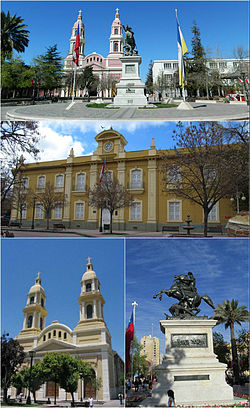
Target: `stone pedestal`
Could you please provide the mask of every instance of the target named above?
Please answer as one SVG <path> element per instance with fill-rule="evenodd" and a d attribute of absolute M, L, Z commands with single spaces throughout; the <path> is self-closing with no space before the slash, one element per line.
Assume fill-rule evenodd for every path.
<path fill-rule="evenodd" d="M 119 83 L 116 85 L 117 91 L 117 95 L 115 96 L 113 106 L 143 106 L 147 105 L 147 99 L 144 93 L 145 84 L 141 80 L 139 73 L 139 66 L 141 62 L 141 57 L 137 55 L 133 56 L 126 56 L 119 58 L 122 62 L 122 76 Z"/>
<path fill-rule="evenodd" d="M 220 363 L 213 351 L 213 345 L 212 328 L 216 325 L 216 320 L 202 319 L 179 320 L 174 319 L 160 321 L 161 330 L 165 335 L 165 355 L 162 363 L 155 368 L 158 378 L 158 382 L 152 393 L 152 398 L 147 398 L 142 405 L 149 406 L 156 406 L 167 405 L 168 401 L 167 391 L 170 389 L 174 390 L 176 404 L 194 404 L 201 405 L 207 403 L 211 404 L 233 403 L 233 389 L 225 381 L 225 376 L 226 364 Z"/>

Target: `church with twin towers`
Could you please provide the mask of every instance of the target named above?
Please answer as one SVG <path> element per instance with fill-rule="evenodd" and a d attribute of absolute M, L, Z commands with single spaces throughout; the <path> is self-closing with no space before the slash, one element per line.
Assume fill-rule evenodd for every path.
<path fill-rule="evenodd" d="M 81 74 L 86 67 L 91 67 L 94 75 L 99 78 L 100 87 L 97 91 L 99 97 L 112 97 L 115 88 L 115 84 L 119 81 L 122 75 L 122 63 L 119 57 L 123 56 L 123 45 L 124 41 L 123 34 L 123 30 L 118 7 L 115 11 L 115 17 L 111 25 L 111 30 L 109 38 L 109 52 L 106 58 L 95 51 L 85 56 L 85 46 L 86 42 L 85 37 L 85 27 L 83 21 L 82 11 L 79 9 L 77 19 L 73 25 L 70 40 L 70 45 L 68 54 L 64 62 L 64 72 L 66 76 L 73 72 L 75 66 L 73 59 L 74 48 L 76 39 L 77 29 L 79 25 L 80 46 L 79 53 L 79 59 L 77 68 L 77 74 Z M 61 97 L 66 97 L 71 96 L 72 89 L 66 83 L 64 89 L 58 90 Z M 86 90 L 82 89 L 78 86 L 76 80 L 76 97 L 82 97 L 86 94 Z"/>

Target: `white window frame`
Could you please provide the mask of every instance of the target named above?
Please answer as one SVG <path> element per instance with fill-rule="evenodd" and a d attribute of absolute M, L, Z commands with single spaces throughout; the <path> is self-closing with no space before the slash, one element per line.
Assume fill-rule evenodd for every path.
<path fill-rule="evenodd" d="M 78 172 L 80 173 L 76 173 L 75 180 L 75 190 L 78 191 L 85 191 L 86 189 L 86 173 L 84 172 Z M 83 188 L 79 188 L 78 179 L 79 176 L 84 176 L 84 181 Z"/>
<path fill-rule="evenodd" d="M 61 174 L 56 174 L 55 177 L 55 187 L 58 188 L 63 188 L 64 186 L 64 175 L 60 173 Z M 59 184 L 57 183 L 58 177 L 61 177 L 62 182 L 60 183 L 62 184 Z"/>
<path fill-rule="evenodd" d="M 74 206 L 74 219 L 77 220 L 84 220 L 85 212 L 85 201 L 81 200 L 77 200 L 79 201 L 75 201 Z M 77 206 L 78 204 L 82 204 L 83 207 L 82 212 L 82 217 L 79 217 L 77 213 Z"/>
<path fill-rule="evenodd" d="M 137 200 L 133 202 L 129 209 L 130 217 L 130 221 L 137 222 L 142 221 L 142 202 L 141 200 Z M 139 218 L 137 215 L 137 218 L 133 218 L 132 210 L 133 212 L 133 206 L 135 206 L 136 205 L 140 205 L 140 211 Z"/>
<path fill-rule="evenodd" d="M 39 175 L 37 178 L 37 188 L 40 189 L 44 189 L 46 185 L 46 176 L 44 175 Z M 44 185 L 40 185 L 40 181 L 43 177 L 44 181 Z"/>
<path fill-rule="evenodd" d="M 37 202 L 35 208 L 35 219 L 44 219 L 44 207 L 42 203 Z M 40 212 L 38 211 L 42 211 L 42 215 Z M 43 216 L 40 216 L 41 215 Z"/>
<path fill-rule="evenodd" d="M 53 218 L 56 219 L 62 219 L 62 216 L 63 204 L 58 202 L 59 203 L 56 203 L 54 208 L 53 211 Z M 55 213 L 59 210 L 57 209 L 60 208 L 60 213 L 58 214 Z"/>
<path fill-rule="evenodd" d="M 130 170 L 130 185 L 131 189 L 141 189 L 143 186 L 143 170 L 140 168 L 134 168 Z M 134 172 L 140 173 L 140 184 L 137 180 L 133 186 L 133 173 L 136 173 Z"/>
<path fill-rule="evenodd" d="M 167 200 L 167 221 L 170 222 L 182 222 L 182 200 L 171 199 L 173 200 Z M 172 204 L 179 204 L 179 218 L 171 219 L 170 218 L 170 205 Z"/>
<path fill-rule="evenodd" d="M 209 213 L 208 216 L 208 223 L 218 223 L 219 221 L 219 203 L 217 202 Z M 204 216 L 204 213 L 203 214 Z"/>
<path fill-rule="evenodd" d="M 171 62 L 166 62 L 168 63 L 164 63 L 164 70 L 167 69 L 172 69 L 172 65 Z"/>

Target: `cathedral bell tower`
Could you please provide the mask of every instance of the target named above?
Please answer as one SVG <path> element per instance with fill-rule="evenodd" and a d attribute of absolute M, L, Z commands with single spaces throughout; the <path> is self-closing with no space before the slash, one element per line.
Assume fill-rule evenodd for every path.
<path fill-rule="evenodd" d="M 79 24 L 79 32 L 80 42 L 79 57 L 78 66 L 81 68 L 84 57 L 84 49 L 86 41 L 85 40 L 85 29 L 84 25 L 82 21 L 82 12 L 83 11 L 79 10 L 78 16 L 76 21 L 73 26 L 72 30 L 72 34 L 70 40 L 70 48 L 67 56 L 64 63 L 64 68 L 67 69 L 74 67 L 75 65 L 73 62 L 73 56 L 76 39 L 77 29 Z"/>
<path fill-rule="evenodd" d="M 88 261 L 86 267 L 86 271 L 83 275 L 81 281 L 81 293 L 78 301 L 80 305 L 80 320 L 78 325 L 83 326 L 95 324 L 96 325 L 101 326 L 105 325 L 104 320 L 103 305 L 104 307 L 105 302 L 100 292 L 100 283 L 93 268 L 90 257 L 88 257 Z"/>
<path fill-rule="evenodd" d="M 109 54 L 107 58 L 119 58 L 124 55 L 123 54 L 123 41 L 124 43 L 123 34 L 123 30 L 121 22 L 119 16 L 119 10 L 117 7 L 115 15 L 115 19 L 112 24 L 111 27 L 111 34 L 109 39 L 110 43 L 110 47 Z"/>
<path fill-rule="evenodd" d="M 45 325 L 45 319 L 47 315 L 47 312 L 45 308 L 45 302 L 46 298 L 44 290 L 41 284 L 40 271 L 35 280 L 35 284 L 30 289 L 27 296 L 27 302 L 25 307 L 23 310 L 24 315 L 23 328 L 17 337 L 17 339 L 21 337 L 25 337 L 37 335 L 44 329 Z"/>

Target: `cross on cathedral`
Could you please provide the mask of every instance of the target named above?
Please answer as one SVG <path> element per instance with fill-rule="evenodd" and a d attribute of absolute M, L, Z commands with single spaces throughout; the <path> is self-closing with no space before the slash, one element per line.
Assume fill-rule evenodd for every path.
<path fill-rule="evenodd" d="M 116 12 L 118 15 L 119 10 L 120 9 L 116 8 Z"/>
<path fill-rule="evenodd" d="M 87 258 L 88 262 L 89 264 L 92 258 L 90 257 Z"/>

